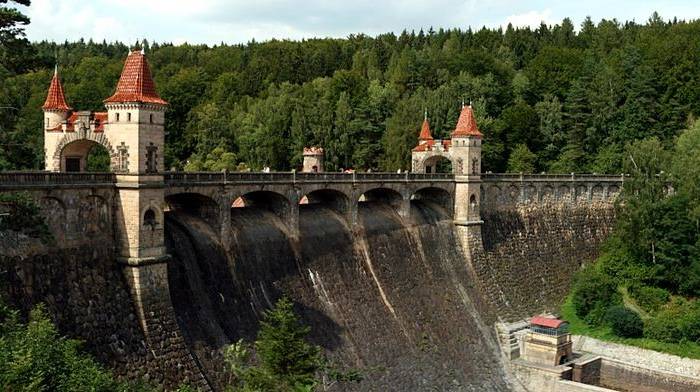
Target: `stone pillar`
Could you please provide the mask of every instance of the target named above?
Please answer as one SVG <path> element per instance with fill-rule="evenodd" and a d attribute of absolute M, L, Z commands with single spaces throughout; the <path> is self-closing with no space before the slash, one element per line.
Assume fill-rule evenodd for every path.
<path fill-rule="evenodd" d="M 480 211 L 481 183 L 480 176 L 455 176 L 455 183 L 454 208 L 454 219 L 457 224 L 472 222 L 481 222 Z"/>
<path fill-rule="evenodd" d="M 300 197 L 298 191 L 292 187 L 287 196 L 289 203 L 289 208 L 286 212 L 284 217 L 288 226 L 289 230 L 289 237 L 294 240 L 299 240 L 299 205 Z"/>
<path fill-rule="evenodd" d="M 181 384 L 189 384 L 203 391 L 210 391 L 211 389 L 196 361 L 192 356 L 180 332 L 172 305 L 169 289 L 166 258 L 149 264 L 131 265 L 124 266 L 124 274 L 132 295 L 132 300 L 149 349 L 160 364 L 163 372 L 165 388 L 175 388 Z"/>
<path fill-rule="evenodd" d="M 219 209 L 220 234 L 222 246 L 227 253 L 231 250 L 232 242 L 231 211 L 231 205 L 232 201 L 227 193 L 224 193 L 220 198 L 218 203 Z"/>
<path fill-rule="evenodd" d="M 164 373 L 165 388 L 176 388 L 179 384 L 188 383 L 204 391 L 211 390 L 202 371 L 190 352 L 179 330 L 171 300 L 168 281 L 168 265 L 169 257 L 166 252 L 164 241 L 164 187 L 162 175 L 139 174 L 141 175 L 117 175 L 117 193 L 115 206 L 117 249 L 117 260 L 124 265 L 124 274 L 130 289 L 135 310 L 143 331 L 148 348 L 159 363 Z"/>
<path fill-rule="evenodd" d="M 402 195 L 402 197 L 400 201 L 399 200 L 399 204 L 396 208 L 399 215 L 403 218 L 408 218 L 410 215 L 410 195 L 406 196 L 407 195 Z"/>

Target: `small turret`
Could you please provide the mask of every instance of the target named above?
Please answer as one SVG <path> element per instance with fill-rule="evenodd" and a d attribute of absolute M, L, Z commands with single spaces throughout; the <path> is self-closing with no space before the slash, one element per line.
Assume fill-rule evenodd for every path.
<path fill-rule="evenodd" d="M 319 173 L 324 171 L 324 149 L 320 147 L 315 147 L 310 147 L 303 149 L 303 167 L 302 172 L 319 172 Z"/>
<path fill-rule="evenodd" d="M 423 144 L 429 141 L 433 140 L 429 123 L 427 115 L 427 111 L 426 110 L 424 117 L 424 121 L 423 121 L 418 141 L 419 141 L 419 145 Z"/>
<path fill-rule="evenodd" d="M 44 124 L 44 130 L 54 129 L 60 127 L 61 123 L 67 119 L 69 114 L 72 109 L 66 102 L 63 88 L 59 77 L 57 65 L 54 72 L 47 95 L 45 102 L 42 107 L 45 115 Z"/>

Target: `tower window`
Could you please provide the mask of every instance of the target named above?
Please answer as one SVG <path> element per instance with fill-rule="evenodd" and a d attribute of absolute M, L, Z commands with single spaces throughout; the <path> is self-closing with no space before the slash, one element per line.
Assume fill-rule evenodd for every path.
<path fill-rule="evenodd" d="M 146 173 L 157 173 L 157 152 L 158 148 L 152 143 L 146 147 Z"/>
<path fill-rule="evenodd" d="M 120 121 L 120 115 L 121 114 L 117 113 L 115 115 L 115 121 L 118 122 Z"/>
<path fill-rule="evenodd" d="M 153 114 L 149 114 L 149 122 L 152 123 L 153 123 Z"/>
<path fill-rule="evenodd" d="M 127 113 L 127 122 L 130 122 L 131 120 L 131 113 L 129 113 L 131 112 Z"/>
<path fill-rule="evenodd" d="M 151 210 L 150 207 L 144 214 L 143 221 L 143 225 L 151 228 L 151 230 L 154 230 L 157 224 L 156 215 L 152 208 Z"/>

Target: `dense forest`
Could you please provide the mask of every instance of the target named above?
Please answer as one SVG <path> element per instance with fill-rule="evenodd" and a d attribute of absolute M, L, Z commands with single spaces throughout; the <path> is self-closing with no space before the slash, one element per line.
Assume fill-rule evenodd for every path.
<path fill-rule="evenodd" d="M 243 45 L 174 45 L 166 43 L 28 42 L 18 28 L 0 37 L 0 169 L 43 169 L 41 108 L 54 67 L 58 63 L 69 104 L 79 110 L 104 110 L 102 101 L 113 93 L 126 53 L 135 46 L 145 47 L 160 95 L 168 101 L 166 166 L 179 169 L 208 170 L 269 167 L 286 171 L 300 165 L 302 146 L 318 145 L 326 148 L 329 169 L 347 168 L 389 170 L 410 168 L 410 149 L 415 145 L 424 110 L 428 113 L 435 136 L 447 136 L 454 126 L 462 101 L 472 101 L 484 139 L 484 171 L 593 172 L 621 173 L 623 148 L 629 142 L 655 136 L 668 148 L 700 111 L 700 21 L 666 21 L 654 13 L 646 23 L 585 20 L 577 29 L 568 18 L 557 25 L 532 28 L 434 30 L 383 34 L 373 37 L 355 34 L 344 39 L 253 42 Z"/>

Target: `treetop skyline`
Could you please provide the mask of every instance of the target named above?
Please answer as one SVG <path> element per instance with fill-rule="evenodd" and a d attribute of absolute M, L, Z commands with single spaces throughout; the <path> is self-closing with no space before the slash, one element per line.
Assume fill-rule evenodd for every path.
<path fill-rule="evenodd" d="M 342 38 L 354 34 L 378 35 L 382 33 L 446 28 L 476 29 L 506 27 L 509 23 L 516 27 L 537 27 L 542 23 L 549 25 L 560 24 L 564 18 L 570 18 L 577 30 L 588 15 L 596 24 L 602 19 L 644 23 L 656 10 L 666 20 L 680 19 L 687 20 L 700 18 L 700 9 L 690 0 L 661 1 L 657 0 L 643 2 L 628 0 L 609 2 L 598 0 L 581 3 L 542 0 L 527 2 L 508 0 L 485 0 L 389 1 L 375 2 L 363 0 L 352 2 L 314 0 L 310 1 L 290 1 L 264 0 L 252 2 L 244 1 L 203 0 L 195 2 L 180 0 L 156 0 L 145 2 L 133 0 L 99 0 L 88 2 L 77 0 L 34 0 L 30 7 L 18 7 L 32 19 L 26 31 L 30 41 L 75 41 L 80 40 L 135 42 L 141 39 L 160 42 L 203 44 L 233 44 L 274 39 Z M 57 19 L 66 23 L 56 23 Z"/>

